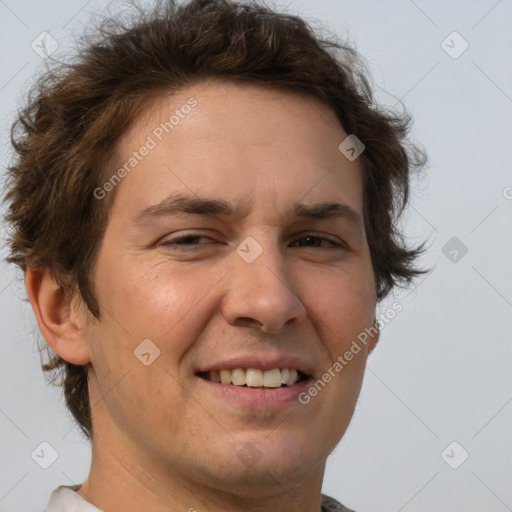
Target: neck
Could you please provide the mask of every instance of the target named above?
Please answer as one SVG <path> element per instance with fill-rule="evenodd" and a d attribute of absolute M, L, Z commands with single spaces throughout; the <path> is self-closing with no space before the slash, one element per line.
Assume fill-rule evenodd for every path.
<path fill-rule="evenodd" d="M 184 473 L 182 465 L 169 463 L 165 465 L 163 460 L 149 460 L 118 442 L 112 442 L 113 437 L 94 436 L 92 448 L 92 462 L 89 476 L 78 491 L 84 499 L 105 512 L 138 512 L 143 509 L 155 512 L 197 511 L 204 512 L 266 512 L 270 510 L 292 512 L 321 512 L 321 489 L 325 464 L 307 471 L 303 468 L 299 478 L 287 479 L 267 471 L 262 475 L 246 477 L 229 473 L 212 479 L 202 467 L 191 475 Z"/>

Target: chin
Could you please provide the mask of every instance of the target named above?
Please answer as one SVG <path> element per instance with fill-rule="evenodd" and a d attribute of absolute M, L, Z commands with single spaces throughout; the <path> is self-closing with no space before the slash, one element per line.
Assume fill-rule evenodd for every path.
<path fill-rule="evenodd" d="M 253 487 L 262 486 L 271 486 L 281 483 L 297 484 L 304 480 L 317 468 L 324 465 L 329 452 L 325 446 L 317 446 L 318 440 L 304 435 L 299 439 L 284 430 L 282 433 L 265 433 L 258 436 L 245 436 L 245 441 L 241 442 L 236 453 L 236 459 L 232 463 L 237 470 L 239 482 Z"/>

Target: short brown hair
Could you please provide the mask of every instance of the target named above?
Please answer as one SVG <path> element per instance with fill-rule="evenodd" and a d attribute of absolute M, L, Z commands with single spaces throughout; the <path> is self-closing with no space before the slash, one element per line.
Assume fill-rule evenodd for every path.
<path fill-rule="evenodd" d="M 409 249 L 395 223 L 408 201 L 410 171 L 425 164 L 424 153 L 408 140 L 411 117 L 381 108 L 374 102 L 369 76 L 357 53 L 349 44 L 317 36 L 309 25 L 298 17 L 280 13 L 259 4 L 243 4 L 228 0 L 193 0 L 184 5 L 168 0 L 149 12 L 139 9 L 126 25 L 111 19 L 103 21 L 94 40 L 87 39 L 72 63 L 51 66 L 34 86 L 11 131 L 11 140 L 16 153 L 15 161 L 7 172 L 7 221 L 11 224 L 9 261 L 17 264 L 24 271 L 30 267 L 47 268 L 63 288 L 71 293 L 76 290 L 94 317 L 99 318 L 100 312 L 90 275 L 107 221 L 113 194 L 105 201 L 98 201 L 93 193 L 108 177 L 109 157 L 116 142 L 129 125 L 152 99 L 193 84 L 217 78 L 307 94 L 321 101 L 335 112 L 344 130 L 363 141 L 364 217 L 376 286 L 376 296 L 381 301 L 396 284 L 408 284 L 420 271 L 413 266 L 421 248 Z M 92 429 L 86 366 L 72 365 L 51 352 L 50 361 L 42 366 L 45 371 L 61 370 L 66 404 L 86 436 L 92 439 Z"/>

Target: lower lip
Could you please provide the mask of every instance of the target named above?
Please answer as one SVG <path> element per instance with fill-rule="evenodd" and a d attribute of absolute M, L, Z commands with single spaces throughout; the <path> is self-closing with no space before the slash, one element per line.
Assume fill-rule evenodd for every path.
<path fill-rule="evenodd" d="M 212 382 L 197 376 L 198 380 L 209 390 L 224 399 L 236 403 L 239 407 L 255 410 L 260 410 L 264 411 L 281 409 L 292 404 L 300 404 L 298 397 L 300 393 L 306 390 L 310 384 L 311 378 L 290 386 L 278 388 L 267 388 L 263 389 L 238 386 Z"/>

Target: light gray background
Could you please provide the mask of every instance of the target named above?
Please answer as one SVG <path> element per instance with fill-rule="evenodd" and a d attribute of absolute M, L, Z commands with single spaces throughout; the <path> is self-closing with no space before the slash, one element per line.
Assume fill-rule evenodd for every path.
<path fill-rule="evenodd" d="M 415 137 L 424 145 L 431 159 L 427 174 L 415 182 L 412 203 L 403 221 L 412 243 L 428 237 L 431 246 L 422 263 L 435 269 L 412 289 L 395 294 L 382 308 L 399 299 L 404 309 L 383 330 L 379 346 L 371 357 L 359 403 L 349 430 L 328 462 L 324 491 L 360 512 L 512 511 L 512 401 L 510 323 L 512 315 L 512 280 L 510 268 L 512 249 L 512 178 L 510 153 L 512 145 L 512 0 L 440 1 L 278 0 L 276 4 L 311 19 L 330 31 L 351 39 L 370 64 L 380 99 L 391 106 L 400 98 L 415 118 Z M 58 388 L 47 387 L 40 369 L 33 320 L 18 273 L 0 263 L 1 376 L 0 413 L 0 511 L 25 512 L 42 510 L 55 486 L 82 482 L 88 474 L 91 450 L 67 415 Z M 2 135 L 2 171 L 9 159 L 8 129 L 22 93 L 43 63 L 30 44 L 43 31 L 50 32 L 64 50 L 92 13 L 107 2 L 67 0 L 28 1 L 0 0 L 2 66 L 0 72 Z M 58 451 L 58 459 L 45 471 L 32 460 L 31 453 L 45 440 Z M 440 45 L 455 30 L 470 44 L 456 60 L 450 57 Z M 469 250 L 454 263 L 442 251 L 450 238 L 457 237 Z M 457 469 L 452 469 L 440 455 L 453 440 L 459 444 L 444 457 L 454 465 L 466 450 L 470 457 Z M 447 41 L 455 52 L 461 47 L 453 37 Z"/>

